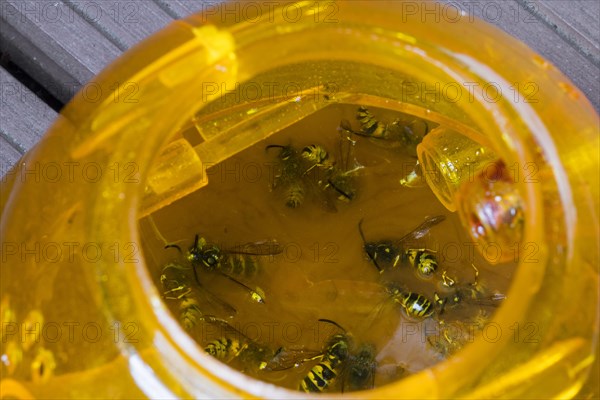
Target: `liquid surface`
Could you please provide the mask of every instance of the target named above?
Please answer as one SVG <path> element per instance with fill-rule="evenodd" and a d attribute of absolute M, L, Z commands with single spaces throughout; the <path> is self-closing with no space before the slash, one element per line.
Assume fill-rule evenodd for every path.
<path fill-rule="evenodd" d="M 370 137 L 357 115 L 357 106 L 332 105 L 223 162 L 207 169 L 209 185 L 141 221 L 144 250 L 150 271 L 168 306 L 200 346 L 230 365 L 264 381 L 296 390 L 304 383 L 320 381 L 313 376 L 319 368 L 332 369 L 336 377 L 324 379 L 327 392 L 365 389 L 398 380 L 444 360 L 474 339 L 494 313 L 507 290 L 515 263 L 491 267 L 477 253 L 455 214 L 448 213 L 426 185 L 404 186 L 399 183 L 415 168 L 416 156 L 405 144 Z M 225 271 L 238 283 L 185 257 L 196 235 L 217 247 L 222 265 L 228 260 L 242 267 Z M 304 163 L 287 173 L 282 146 L 293 146 L 300 160 L 303 147 L 315 144 L 327 150 L 328 160 L 307 171 Z M 381 125 L 401 120 L 421 136 L 431 129 L 427 122 L 379 109 L 368 110 Z M 429 278 L 418 273 L 404 252 L 410 250 L 428 249 L 437 262 L 437 269 Z M 395 267 L 382 261 L 383 251 L 380 246 L 375 263 L 365 250 L 365 243 L 395 243 L 399 257 Z M 334 336 L 342 333 L 348 341 L 348 356 L 326 357 Z M 421 237 L 402 242 L 398 241 L 430 217 L 442 216 L 446 219 L 428 228 Z M 327 168 L 333 165 L 354 183 L 351 197 L 344 181 L 333 187 Z M 294 207 L 289 206 L 289 189 L 294 179 L 302 181 L 303 199 Z M 429 314 L 419 318 L 410 311 L 430 301 Z M 234 255 L 235 249 L 262 255 Z M 352 132 L 338 128 L 346 120 Z M 255 292 L 255 299 L 241 283 Z M 192 270 L 196 268 L 199 286 Z M 359 231 L 360 220 L 364 238 Z"/>

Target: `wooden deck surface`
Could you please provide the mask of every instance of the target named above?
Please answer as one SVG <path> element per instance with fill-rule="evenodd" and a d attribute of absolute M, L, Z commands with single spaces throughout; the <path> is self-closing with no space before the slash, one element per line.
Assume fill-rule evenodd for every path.
<path fill-rule="evenodd" d="M 52 122 L 60 108 L 81 87 L 124 51 L 174 20 L 216 3 L 197 0 L 120 0 L 108 1 L 86 0 L 1 0 L 0 19 L 0 86 L 2 98 L 0 113 L 0 176 L 23 154 L 34 145 Z M 584 92 L 596 109 L 600 110 L 600 2 L 595 0 L 495 0 L 460 0 L 449 3 L 491 23 L 524 42 L 559 68 Z"/>

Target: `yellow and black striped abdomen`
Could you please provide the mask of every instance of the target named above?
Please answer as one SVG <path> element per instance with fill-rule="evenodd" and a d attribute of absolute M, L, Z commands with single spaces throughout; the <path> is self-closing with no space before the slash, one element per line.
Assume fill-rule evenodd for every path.
<path fill-rule="evenodd" d="M 361 134 L 367 136 L 379 138 L 385 138 L 387 132 L 386 125 L 375 119 L 369 110 L 365 106 L 360 106 L 357 112 L 357 116 L 356 117 L 359 122 L 361 126 Z"/>
<path fill-rule="evenodd" d="M 410 292 L 401 295 L 399 299 L 395 299 L 402 305 L 406 312 L 409 317 L 424 318 L 432 314 L 433 312 L 433 306 L 430 300 L 419 294 Z"/>
<path fill-rule="evenodd" d="M 303 203 L 305 194 L 304 185 L 300 182 L 291 182 L 286 191 L 286 205 L 291 208 L 297 208 Z"/>
<path fill-rule="evenodd" d="M 180 321 L 187 330 L 191 330 L 202 318 L 202 313 L 200 309 L 198 301 L 194 298 L 190 296 L 186 295 L 181 298 L 179 307 L 180 311 Z"/>
<path fill-rule="evenodd" d="M 339 362 L 333 363 L 329 360 L 325 360 L 312 368 L 304 379 L 300 382 L 299 390 L 306 393 L 317 392 L 322 392 L 332 384 L 333 384 L 338 374 L 336 368 L 339 364 Z"/>
<path fill-rule="evenodd" d="M 238 276 L 252 277 L 256 275 L 259 268 L 259 264 L 255 256 L 246 254 L 227 254 L 224 261 L 221 263 L 220 268 L 221 272 L 229 275 Z"/>
<path fill-rule="evenodd" d="M 329 341 L 323 356 L 323 360 L 312 368 L 304 379 L 300 383 L 299 390 L 306 393 L 317 392 L 322 392 L 333 384 L 338 375 L 340 370 L 343 366 L 349 356 L 349 346 L 348 337 L 344 334 L 339 334 L 333 336 Z"/>
<path fill-rule="evenodd" d="M 220 360 L 228 360 L 233 358 L 238 355 L 242 348 L 240 342 L 236 339 L 223 337 L 209 343 L 205 348 L 205 350 L 207 353 Z"/>

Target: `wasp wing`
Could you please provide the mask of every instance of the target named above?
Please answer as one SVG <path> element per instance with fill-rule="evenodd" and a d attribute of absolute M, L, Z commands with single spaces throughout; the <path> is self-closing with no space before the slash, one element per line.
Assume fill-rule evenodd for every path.
<path fill-rule="evenodd" d="M 214 306 L 218 312 L 231 316 L 236 314 L 237 310 L 228 303 L 212 293 L 198 282 L 194 285 L 189 271 L 194 267 L 187 267 L 177 263 L 169 263 L 163 267 L 160 279 L 164 289 L 163 294 L 163 298 L 170 300 L 180 300 L 186 297 L 193 297 L 200 300 L 200 293 L 206 304 Z"/>
<path fill-rule="evenodd" d="M 281 348 L 265 365 L 262 369 L 266 371 L 281 371 L 297 367 L 308 361 L 321 359 L 324 355 L 322 350 L 311 350 L 303 348 Z"/>
<path fill-rule="evenodd" d="M 231 305 L 227 302 L 216 295 L 200 284 L 198 287 L 200 288 L 202 293 L 203 293 L 206 300 L 215 310 L 219 311 L 219 315 L 223 313 L 230 316 L 237 314 L 237 310 Z"/>
<path fill-rule="evenodd" d="M 461 300 L 463 302 L 467 304 L 476 305 L 487 307 L 498 307 L 502 304 L 502 300 L 506 297 L 498 294 L 494 294 L 494 295 L 475 298 L 465 298 Z"/>
<path fill-rule="evenodd" d="M 277 255 L 283 253 L 283 248 L 277 240 L 271 239 L 260 241 L 245 243 L 223 251 L 224 253 L 235 254 L 249 255 L 256 256 L 260 256 Z"/>
<path fill-rule="evenodd" d="M 359 163 L 356 159 L 354 149 L 356 142 L 347 135 L 342 134 L 340 138 L 338 153 L 339 153 L 339 163 L 336 163 L 329 169 L 325 189 L 330 188 L 334 190 L 338 200 L 346 202 L 353 200 L 356 195 L 357 190 L 356 186 L 356 175 L 364 166 Z"/>
<path fill-rule="evenodd" d="M 442 222 L 446 219 L 446 215 L 437 215 L 439 216 L 427 217 L 426 216 L 425 220 L 414 229 L 402 237 L 399 241 L 399 243 L 404 243 L 409 242 L 412 240 L 417 240 L 427 235 L 431 228 L 438 224 Z"/>

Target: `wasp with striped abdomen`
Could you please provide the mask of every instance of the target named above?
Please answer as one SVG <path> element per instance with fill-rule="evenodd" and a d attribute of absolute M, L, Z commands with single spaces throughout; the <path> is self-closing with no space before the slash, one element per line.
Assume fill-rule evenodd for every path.
<path fill-rule="evenodd" d="M 190 268 L 176 263 L 169 263 L 163 267 L 160 278 L 160 281 L 163 287 L 163 299 L 173 301 L 178 303 L 178 312 L 180 322 L 186 330 L 191 330 L 201 322 L 207 322 L 221 324 L 228 322 L 212 315 L 206 315 L 202 310 L 203 304 L 208 305 L 209 304 L 218 306 L 224 313 L 230 316 L 234 315 L 237 311 L 232 306 L 218 298 L 198 284 L 193 286 L 191 284 L 191 278 L 188 276 Z M 200 300 L 201 292 L 201 288 L 206 301 L 202 304 Z"/>
<path fill-rule="evenodd" d="M 276 241 L 265 241 L 245 244 L 236 249 L 224 250 L 219 247 L 215 244 L 209 243 L 203 238 L 196 233 L 194 243 L 190 247 L 185 254 L 186 260 L 191 264 L 196 282 L 200 284 L 197 271 L 199 268 L 208 273 L 213 272 L 217 273 L 232 281 L 236 284 L 244 288 L 250 295 L 253 300 L 260 303 L 264 303 L 264 294 L 260 288 L 253 289 L 232 276 L 242 276 L 247 278 L 252 277 L 256 274 L 259 268 L 258 256 L 270 256 L 280 254 L 282 250 Z M 164 248 L 175 248 L 181 253 L 183 253 L 180 247 L 175 244 L 168 244 Z"/>
<path fill-rule="evenodd" d="M 228 328 L 229 333 L 217 339 L 211 341 L 203 348 L 206 352 L 219 360 L 228 364 L 237 361 L 243 372 L 248 369 L 254 371 L 258 371 L 266 368 L 268 361 L 273 359 L 281 349 L 274 351 L 267 347 L 261 345 L 256 342 L 232 327 Z"/>
<path fill-rule="evenodd" d="M 305 393 L 315 393 L 339 391 L 343 392 L 348 391 L 366 390 L 374 387 L 374 382 L 377 363 L 375 359 L 376 353 L 375 346 L 371 343 L 365 343 L 357 344 L 353 335 L 347 331 L 334 321 L 326 319 L 318 319 L 319 322 L 327 323 L 339 328 L 342 332 L 331 335 L 320 352 L 315 355 L 305 356 L 307 352 L 298 352 L 306 357 L 294 357 L 295 352 L 288 350 L 281 351 L 269 364 L 266 370 L 278 371 L 300 366 L 311 361 L 317 361 L 304 376 L 298 384 L 298 390 Z"/>
<path fill-rule="evenodd" d="M 497 293 L 490 295 L 486 289 L 479 280 L 479 270 L 474 264 L 470 264 L 474 271 L 474 278 L 473 282 L 463 284 L 459 284 L 457 278 L 452 278 L 448 276 L 447 271 L 443 271 L 441 285 L 447 292 L 445 296 L 438 293 L 434 293 L 434 302 L 438 305 L 440 316 L 449 308 L 453 308 L 462 304 L 467 304 L 488 307 L 498 307 L 505 297 L 503 294 Z"/>
<path fill-rule="evenodd" d="M 446 219 L 444 215 L 437 216 L 426 218 L 424 222 L 398 240 L 367 241 L 362 228 L 362 219 L 358 225 L 359 232 L 363 242 L 363 247 L 368 257 L 381 274 L 388 267 L 395 268 L 402 263 L 407 263 L 412 266 L 417 273 L 423 277 L 428 277 L 435 273 L 438 267 L 437 261 L 434 255 L 435 251 L 424 248 L 417 249 L 408 247 L 409 243 L 419 239 L 426 235 L 432 227 L 440 223 Z"/>
<path fill-rule="evenodd" d="M 296 148 L 290 145 L 269 145 L 265 147 L 267 151 L 274 148 L 279 149 L 278 162 L 278 174 L 274 177 L 274 181 L 272 187 L 283 192 L 285 197 L 285 204 L 291 208 L 296 208 L 302 205 L 308 192 L 312 189 L 310 185 L 315 186 L 315 182 L 312 181 L 313 177 L 308 174 L 315 169 L 317 173 L 331 169 L 332 162 L 326 149 L 320 145 L 312 144 L 305 147 L 300 151 Z"/>
<path fill-rule="evenodd" d="M 414 319 L 423 319 L 431 316 L 434 312 L 434 308 L 433 304 L 426 296 L 407 290 L 402 289 L 400 286 L 394 283 L 391 283 L 386 285 L 387 292 L 392 300 L 403 308 L 407 316 Z"/>
<path fill-rule="evenodd" d="M 356 116 L 360 126 L 360 130 L 353 130 L 348 120 L 341 120 L 340 127 L 344 130 L 356 135 L 383 141 L 389 146 L 402 148 L 410 154 L 415 155 L 417 146 L 429 132 L 430 128 L 428 122 L 422 119 L 405 115 L 396 118 L 391 122 L 385 123 L 375 117 L 367 107 L 363 106 L 359 106 Z"/>

